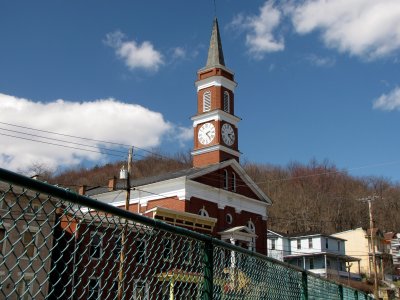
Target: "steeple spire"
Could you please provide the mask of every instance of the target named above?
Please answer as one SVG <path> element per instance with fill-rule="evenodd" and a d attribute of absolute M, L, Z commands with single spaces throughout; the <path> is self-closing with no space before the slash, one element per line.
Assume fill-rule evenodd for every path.
<path fill-rule="evenodd" d="M 207 62 L 205 68 L 209 68 L 219 66 L 225 66 L 224 56 L 223 53 L 221 40 L 219 30 L 217 18 L 215 17 L 213 24 L 212 35 L 211 34 L 210 46 L 209 48 Z"/>

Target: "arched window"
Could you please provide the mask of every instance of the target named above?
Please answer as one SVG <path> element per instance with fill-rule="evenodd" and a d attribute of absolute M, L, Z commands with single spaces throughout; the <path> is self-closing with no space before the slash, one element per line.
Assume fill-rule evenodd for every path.
<path fill-rule="evenodd" d="M 228 171 L 226 170 L 224 170 L 224 176 L 223 180 L 224 180 L 223 184 L 223 188 L 227 190 L 228 188 Z"/>
<path fill-rule="evenodd" d="M 211 93 L 210 91 L 206 91 L 203 95 L 203 112 L 206 112 L 211 110 Z"/>
<path fill-rule="evenodd" d="M 233 220 L 233 218 L 231 214 L 229 213 L 227 213 L 226 216 L 226 221 L 228 224 L 232 224 Z"/>
<path fill-rule="evenodd" d="M 235 192 L 236 192 L 236 174 L 234 173 L 232 173 L 232 191 Z"/>
<path fill-rule="evenodd" d="M 228 113 L 230 112 L 230 97 L 228 92 L 226 90 L 224 93 L 223 106 L 223 110 Z"/>
<path fill-rule="evenodd" d="M 209 215 L 207 211 L 206 211 L 204 207 L 203 208 L 199 210 L 198 214 L 201 216 L 205 217 L 209 217 Z"/>

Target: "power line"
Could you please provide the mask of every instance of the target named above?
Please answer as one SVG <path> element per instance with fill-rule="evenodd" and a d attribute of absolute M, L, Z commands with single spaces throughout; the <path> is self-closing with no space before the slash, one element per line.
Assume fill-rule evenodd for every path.
<path fill-rule="evenodd" d="M 87 141 L 90 141 L 118 146 L 126 148 L 134 147 L 134 148 L 152 155 L 157 156 L 161 158 L 168 159 L 172 159 L 172 158 L 164 156 L 158 153 L 156 153 L 134 145 L 130 145 L 126 144 L 103 140 L 95 139 L 73 135 L 66 134 L 57 132 L 39 129 L 30 127 L 13 124 L 12 123 L 0 122 L 0 124 L 6 125 L 19 128 L 46 133 L 50 134 L 79 139 Z M 143 155 L 135 154 L 142 157 L 146 157 Z M 25 133 L 26 135 L 30 135 L 29 133 Z M 114 151 L 118 151 L 116 150 L 111 150 Z M 50 139 L 52 138 L 48 138 L 46 139 Z M 6 130 L 8 129 L 3 129 Z M 57 139 L 52 139 L 55 140 Z"/>
<path fill-rule="evenodd" d="M 40 143 L 57 146 L 66 148 L 84 151 L 96 153 L 104 154 L 117 157 L 125 157 L 125 156 L 113 154 L 105 152 L 98 151 L 86 149 L 81 148 L 77 147 L 70 146 L 59 144 L 49 142 L 41 141 L 33 139 L 21 137 L 16 136 L 2 133 L 0 133 L 0 135 L 6 136 L 19 139 L 27 140 Z"/>
<path fill-rule="evenodd" d="M 17 133 L 25 135 L 30 136 L 41 138 L 48 140 L 56 141 L 60 142 L 73 144 L 76 145 L 81 146 L 98 149 L 108 151 L 119 153 L 126 153 L 126 151 L 115 150 L 86 144 L 78 143 L 66 140 L 58 139 L 51 138 L 39 135 L 29 133 L 25 133 L 20 131 L 18 131 L 2 128 L 0 126 L 0 130 L 2 130 L 10 132 Z"/>

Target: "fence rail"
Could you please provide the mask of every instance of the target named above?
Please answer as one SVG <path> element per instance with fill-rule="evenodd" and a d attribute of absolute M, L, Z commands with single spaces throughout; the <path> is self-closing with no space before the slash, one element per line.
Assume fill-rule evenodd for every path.
<path fill-rule="evenodd" d="M 369 299 L 365 293 L 318 277 L 310 273 L 245 249 L 221 241 L 215 238 L 148 218 L 74 193 L 0 168 L 0 299 L 128 299 L 139 300 L 162 299 L 221 299 Z"/>

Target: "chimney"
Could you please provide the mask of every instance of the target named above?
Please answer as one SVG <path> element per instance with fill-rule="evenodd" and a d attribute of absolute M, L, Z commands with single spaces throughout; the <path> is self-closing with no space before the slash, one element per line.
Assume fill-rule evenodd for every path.
<path fill-rule="evenodd" d="M 114 176 L 113 178 L 109 179 L 108 188 L 109 191 L 113 191 L 117 188 L 116 187 L 117 178 Z"/>
<path fill-rule="evenodd" d="M 86 185 L 82 185 L 80 186 L 79 187 L 78 194 L 81 195 L 85 195 L 87 187 Z"/>

